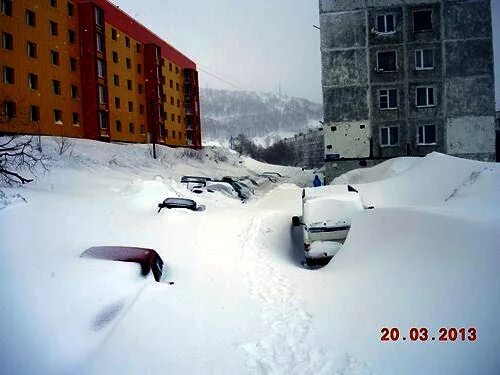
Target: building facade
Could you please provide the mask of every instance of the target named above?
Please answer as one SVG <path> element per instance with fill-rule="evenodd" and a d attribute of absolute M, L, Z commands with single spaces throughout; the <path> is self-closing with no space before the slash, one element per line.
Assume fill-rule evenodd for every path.
<path fill-rule="evenodd" d="M 283 140 L 284 143 L 289 146 L 293 153 L 293 156 L 291 161 L 291 165 L 309 168 L 321 168 L 324 164 L 324 132 L 323 128 L 318 128 L 316 129 L 309 129 L 305 131 Z"/>
<path fill-rule="evenodd" d="M 0 51 L 0 67 L 2 74 L 0 85 L 0 133 L 36 134 L 83 138 L 95 140 L 146 143 L 157 143 L 175 146 L 201 147 L 201 134 L 198 75 L 195 63 L 107 0 L 20 0 L 0 0 L 0 29 L 2 40 Z"/>
<path fill-rule="evenodd" d="M 327 181 L 352 168 L 374 164 L 386 158 L 408 155 L 423 156 L 433 151 L 480 160 L 495 160 L 495 107 L 491 13 L 489 0 L 466 1 L 458 0 L 320 0 L 322 79 L 324 102 L 326 173 Z"/>

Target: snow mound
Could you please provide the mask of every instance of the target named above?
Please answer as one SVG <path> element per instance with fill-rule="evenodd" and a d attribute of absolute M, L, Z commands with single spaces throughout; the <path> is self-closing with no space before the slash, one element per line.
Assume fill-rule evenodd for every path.
<path fill-rule="evenodd" d="M 0 191 L 0 210 L 16 204 L 20 204 L 28 202 L 25 197 L 24 197 L 19 193 L 15 193 L 5 192 L 1 190 Z"/>

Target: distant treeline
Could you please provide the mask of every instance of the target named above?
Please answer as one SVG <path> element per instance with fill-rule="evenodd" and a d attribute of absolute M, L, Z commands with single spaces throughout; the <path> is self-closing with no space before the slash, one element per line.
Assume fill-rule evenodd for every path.
<path fill-rule="evenodd" d="M 291 147 L 281 140 L 278 141 L 268 147 L 265 147 L 257 145 L 250 139 L 243 134 L 239 134 L 238 136 L 230 138 L 230 148 L 240 153 L 240 154 L 252 157 L 253 159 L 276 165 L 291 165 L 293 160 L 293 150 Z"/>

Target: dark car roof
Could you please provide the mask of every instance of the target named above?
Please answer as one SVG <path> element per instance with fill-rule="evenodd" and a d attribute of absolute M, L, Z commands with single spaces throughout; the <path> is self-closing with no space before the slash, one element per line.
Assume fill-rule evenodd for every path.
<path fill-rule="evenodd" d="M 189 206 L 196 205 L 196 203 L 194 200 L 186 198 L 180 198 L 174 197 L 176 198 L 167 198 L 162 202 L 165 204 L 175 205 L 184 206 Z"/>
<path fill-rule="evenodd" d="M 192 182 L 204 182 L 213 180 L 209 177 L 195 176 L 183 176 L 181 179 L 181 183 Z"/>

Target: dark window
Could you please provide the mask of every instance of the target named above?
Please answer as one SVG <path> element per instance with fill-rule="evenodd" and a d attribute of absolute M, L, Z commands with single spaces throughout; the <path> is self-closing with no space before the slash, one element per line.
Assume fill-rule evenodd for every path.
<path fill-rule="evenodd" d="M 105 64 L 104 60 L 100 59 L 98 59 L 97 62 L 97 73 L 99 77 L 104 78 L 106 73 Z"/>
<path fill-rule="evenodd" d="M 14 84 L 14 69 L 11 67 L 4 66 L 3 69 L 3 82 L 9 84 Z"/>
<path fill-rule="evenodd" d="M 98 85 L 98 95 L 99 103 L 102 104 L 106 104 L 106 90 L 105 86 L 101 85 Z"/>
<path fill-rule="evenodd" d="M 180 101 L 181 100 L 177 99 L 177 107 L 180 107 Z"/>
<path fill-rule="evenodd" d="M 178 138 L 181 139 L 182 137 L 182 133 L 180 132 L 178 132 Z"/>
<path fill-rule="evenodd" d="M 128 110 L 129 112 L 133 112 L 133 102 L 129 101 L 128 104 Z"/>
<path fill-rule="evenodd" d="M 398 105 L 397 90 L 395 89 L 390 89 L 388 90 L 380 90 L 379 93 L 379 108 L 382 109 L 397 109 Z"/>
<path fill-rule="evenodd" d="M 62 125 L 62 111 L 58 109 L 54 109 L 53 112 L 54 122 L 59 125 Z"/>
<path fill-rule="evenodd" d="M 35 27 L 36 25 L 36 13 L 28 9 L 26 9 L 25 15 L 26 19 L 26 23 L 28 26 Z"/>
<path fill-rule="evenodd" d="M 133 89 L 132 81 L 131 80 L 127 80 L 127 86 L 128 90 L 132 91 Z"/>
<path fill-rule="evenodd" d="M 125 43 L 126 47 L 128 47 L 129 49 L 130 45 L 130 38 L 126 36 L 125 39 Z"/>
<path fill-rule="evenodd" d="M 70 17 L 74 15 L 74 4 L 73 4 L 69 2 L 67 2 L 67 8 L 68 16 L 70 16 Z"/>
<path fill-rule="evenodd" d="M 5 115 L 9 120 L 15 118 L 16 116 L 16 106 L 15 102 L 11 101 L 5 101 L 4 104 L 4 109 Z"/>
<path fill-rule="evenodd" d="M 174 122 L 175 122 L 175 114 L 171 114 L 171 121 Z"/>
<path fill-rule="evenodd" d="M 68 39 L 70 44 L 74 44 L 76 41 L 76 35 L 75 31 L 71 30 L 68 30 Z"/>
<path fill-rule="evenodd" d="M 0 3 L 0 12 L 5 15 L 10 16 L 12 16 L 12 1 L 10 0 L 1 0 Z"/>
<path fill-rule="evenodd" d="M 96 48 L 98 52 L 104 52 L 104 37 L 102 34 L 98 33 L 96 35 Z"/>
<path fill-rule="evenodd" d="M 70 70 L 72 71 L 76 71 L 77 69 L 77 59 L 72 57 L 70 57 Z"/>
<path fill-rule="evenodd" d="M 40 108 L 37 106 L 35 106 L 31 105 L 30 108 L 29 115 L 30 121 L 35 122 L 41 121 L 40 120 Z"/>
<path fill-rule="evenodd" d="M 394 146 L 398 144 L 398 127 L 396 126 L 392 126 L 390 127 L 383 127 L 380 129 L 381 141 L 381 146 Z"/>
<path fill-rule="evenodd" d="M 56 6 L 57 8 L 57 0 L 50 0 L 50 6 L 55 8 Z"/>
<path fill-rule="evenodd" d="M 119 97 L 115 97 L 114 99 L 115 107 L 116 109 L 120 109 L 121 107 L 121 102 Z"/>
<path fill-rule="evenodd" d="M 33 58 L 37 58 L 37 46 L 35 43 L 28 41 L 27 44 L 27 56 Z"/>
<path fill-rule="evenodd" d="M 139 53 L 141 52 L 141 45 L 140 43 L 136 43 L 136 52 Z"/>
<path fill-rule="evenodd" d="M 113 28 L 112 31 L 112 39 L 116 41 L 118 36 L 117 35 L 117 30 Z"/>
<path fill-rule="evenodd" d="M 78 87 L 75 85 L 71 85 L 71 97 L 74 99 L 78 99 Z"/>
<path fill-rule="evenodd" d="M 51 63 L 54 65 L 58 66 L 59 64 L 59 52 L 53 50 L 52 49 L 50 53 Z"/>
<path fill-rule="evenodd" d="M 169 82 L 170 88 L 174 89 L 173 88 L 173 80 L 170 80 Z"/>
<path fill-rule="evenodd" d="M 37 75 L 33 73 L 29 73 L 28 76 L 28 87 L 33 90 L 38 90 L 38 77 Z"/>
<path fill-rule="evenodd" d="M 169 63 L 169 71 L 172 71 L 173 69 L 172 63 Z"/>
<path fill-rule="evenodd" d="M 170 101 L 172 106 L 174 106 L 174 98 L 172 97 L 171 96 Z"/>
<path fill-rule="evenodd" d="M 5 32 L 2 32 L 2 47 L 5 49 L 9 50 L 13 50 L 13 35 L 9 33 Z"/>
<path fill-rule="evenodd" d="M 141 135 L 144 135 L 145 133 L 145 127 L 144 125 L 140 125 L 140 129 Z"/>
<path fill-rule="evenodd" d="M 179 83 L 176 83 L 176 89 L 178 92 L 180 88 Z"/>
<path fill-rule="evenodd" d="M 112 54 L 112 59 L 114 63 L 118 63 L 119 61 L 118 53 L 115 51 L 113 51 Z"/>
<path fill-rule="evenodd" d="M 80 122 L 80 120 L 79 113 L 73 112 L 72 115 L 72 124 L 75 126 L 79 126 Z"/>
<path fill-rule="evenodd" d="M 139 107 L 139 110 L 140 114 L 144 114 L 144 105 L 141 104 Z"/>
<path fill-rule="evenodd" d="M 52 80 L 51 85 L 52 93 L 55 95 L 61 95 L 61 84 L 59 80 Z"/>
<path fill-rule="evenodd" d="M 419 50 L 415 50 L 415 68 L 418 70 L 433 69 L 434 67 L 434 63 L 433 50 L 431 49 L 423 49 Z"/>
<path fill-rule="evenodd" d="M 130 58 L 126 58 L 126 67 L 129 69 L 131 69 L 131 64 L 132 66 L 131 61 L 131 60 Z"/>
<path fill-rule="evenodd" d="M 179 74 L 179 69 L 176 65 L 175 69 L 175 73 L 178 74 Z"/>
<path fill-rule="evenodd" d="M 434 125 L 421 125 L 423 126 L 418 126 L 418 144 L 422 145 L 429 144 L 436 144 L 436 126 Z"/>
<path fill-rule="evenodd" d="M 118 75 L 114 74 L 113 77 L 113 81 L 115 86 L 120 86 L 120 79 Z"/>
<path fill-rule="evenodd" d="M 116 130 L 117 132 L 121 132 L 122 130 L 122 125 L 120 120 L 116 120 L 115 125 L 116 126 Z"/>
<path fill-rule="evenodd" d="M 394 16 L 395 15 L 389 14 L 385 15 L 381 15 L 377 17 L 377 31 L 381 33 L 390 33 L 395 31 L 395 27 Z"/>
<path fill-rule="evenodd" d="M 143 92 L 143 85 L 141 84 L 138 85 L 138 90 L 139 94 L 142 94 Z"/>
<path fill-rule="evenodd" d="M 175 139 L 176 137 L 176 132 L 174 131 L 172 131 L 172 138 Z"/>
<path fill-rule="evenodd" d="M 129 131 L 130 133 L 134 133 L 135 131 L 135 127 L 133 123 L 129 123 Z"/>
<path fill-rule="evenodd" d="M 417 11 L 413 12 L 413 16 L 414 32 L 422 32 L 431 31 L 433 30 L 432 17 L 432 10 L 424 10 L 420 11 Z"/>
<path fill-rule="evenodd" d="M 53 21 L 49 21 L 49 31 L 51 35 L 56 36 L 58 35 L 58 25 L 57 23 Z"/>
<path fill-rule="evenodd" d="M 378 52 L 377 57 L 377 65 L 378 71 L 382 71 L 387 72 L 396 71 L 397 69 L 397 55 L 396 51 L 385 51 L 383 52 Z"/>
<path fill-rule="evenodd" d="M 97 7 L 95 9 L 95 22 L 97 26 L 102 27 L 104 26 L 104 14 L 103 10 Z"/>
<path fill-rule="evenodd" d="M 141 64 L 137 64 L 137 73 L 141 74 L 142 72 L 142 66 Z"/>
<path fill-rule="evenodd" d="M 179 125 L 181 122 L 181 116 L 179 115 L 178 114 L 177 118 Z"/>
<path fill-rule="evenodd" d="M 416 101 L 417 107 L 428 107 L 433 106 L 435 105 L 434 94 L 434 88 L 432 87 L 418 87 L 416 91 L 417 93 L 416 97 Z"/>
<path fill-rule="evenodd" d="M 104 130 L 108 129 L 108 118 L 106 112 L 99 112 L 99 124 L 101 129 Z"/>

